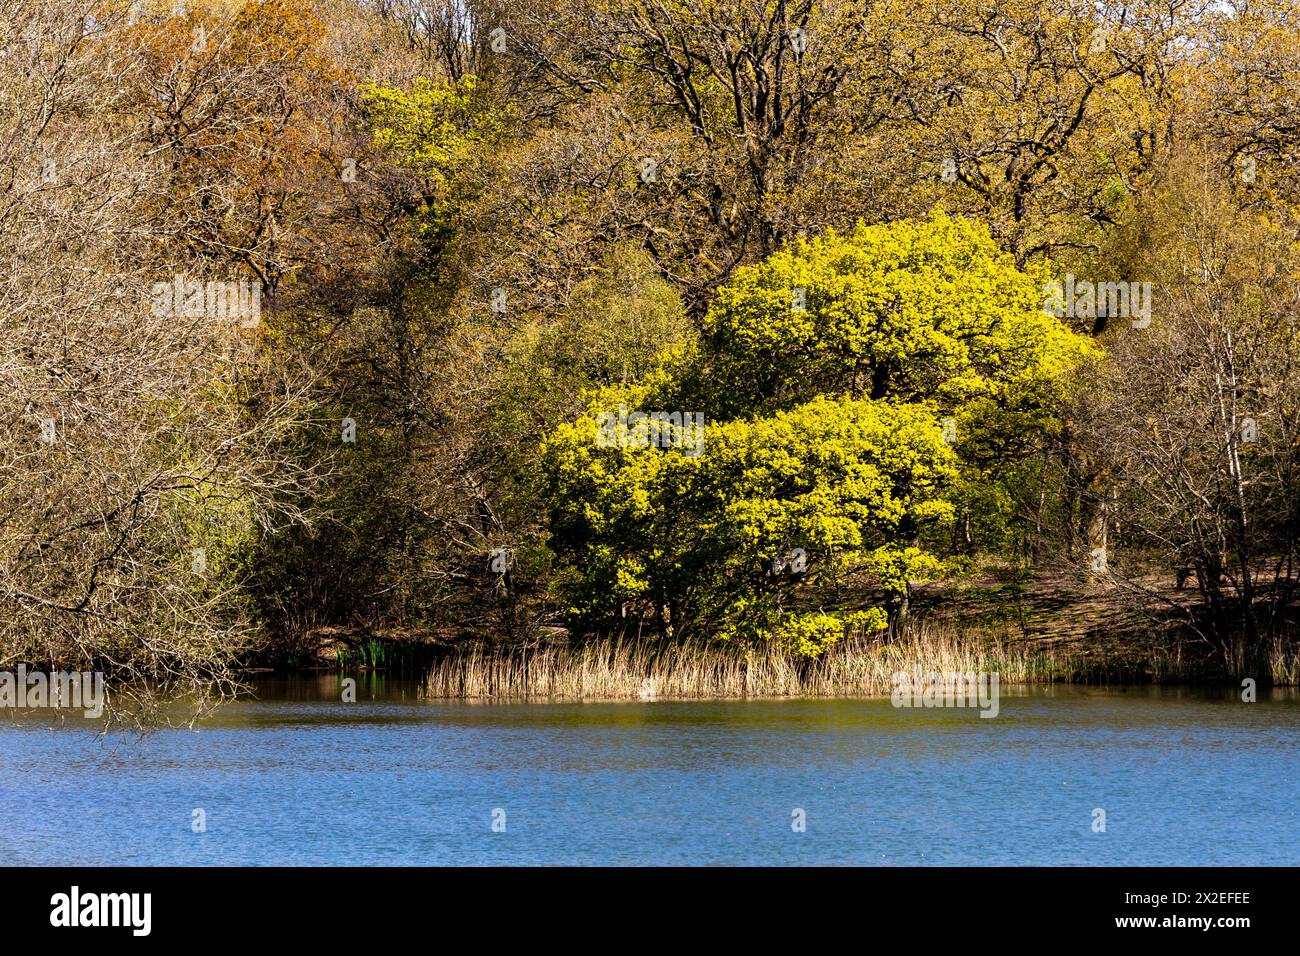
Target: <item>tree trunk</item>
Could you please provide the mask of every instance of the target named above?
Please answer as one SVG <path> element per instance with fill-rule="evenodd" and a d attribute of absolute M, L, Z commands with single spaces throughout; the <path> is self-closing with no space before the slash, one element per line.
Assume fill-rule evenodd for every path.
<path fill-rule="evenodd" d="M 888 633 L 891 640 L 896 641 L 901 639 L 906 635 L 909 622 L 910 604 L 910 584 L 904 591 L 889 595 L 886 604 Z"/>

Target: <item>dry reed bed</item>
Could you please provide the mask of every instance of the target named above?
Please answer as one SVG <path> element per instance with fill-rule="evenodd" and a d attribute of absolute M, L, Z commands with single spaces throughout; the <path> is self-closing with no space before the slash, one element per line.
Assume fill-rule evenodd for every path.
<path fill-rule="evenodd" d="M 1027 683 L 1062 679 L 1066 668 L 1053 654 L 1034 648 L 993 643 L 981 648 L 924 630 L 908 640 L 892 644 L 857 640 L 834 648 L 818 661 L 798 661 L 774 648 L 745 649 L 737 646 L 688 642 L 663 644 L 632 640 L 609 640 L 574 646 L 556 645 L 519 652 L 494 652 L 476 648 L 453 654 L 436 665 L 426 679 L 425 692 L 429 698 L 614 700 L 645 698 L 839 697 L 888 695 L 896 671 L 998 672 L 1003 683 Z"/>
<path fill-rule="evenodd" d="M 622 638 L 576 645 L 559 644 L 519 651 L 491 651 L 478 646 L 452 654 L 435 665 L 424 682 L 425 697 L 436 699 L 598 700 L 886 696 L 891 692 L 895 672 L 997 672 L 1001 685 L 1105 680 L 1144 680 L 1163 684 L 1205 679 L 1204 663 L 1167 650 L 1150 649 L 1125 661 L 1100 659 L 1006 638 L 971 638 L 931 627 L 920 627 L 908 638 L 895 644 L 861 637 L 834 647 L 818 661 L 799 661 L 773 647 L 751 648 L 703 642 L 663 643 Z M 1300 654 L 1278 642 L 1269 650 L 1266 679 L 1279 686 L 1300 686 Z"/>

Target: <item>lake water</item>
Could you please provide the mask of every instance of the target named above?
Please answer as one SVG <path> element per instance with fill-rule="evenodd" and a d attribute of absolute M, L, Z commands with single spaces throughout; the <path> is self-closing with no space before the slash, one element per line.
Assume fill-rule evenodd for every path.
<path fill-rule="evenodd" d="M 228 704 L 194 730 L 165 730 L 140 738 L 102 737 L 73 721 L 53 730 L 47 717 L 0 716 L 0 863 L 56 865 L 441 864 L 1179 864 L 1300 865 L 1300 695 L 1265 691 L 1253 705 L 1227 690 L 1003 688 L 1000 716 L 980 719 L 976 710 L 894 709 L 887 700 L 834 700 L 547 704 L 425 703 L 412 682 L 362 678 L 357 703 L 341 703 L 336 676 L 259 683 L 257 697 Z M 1094 809 L 1105 810 L 1106 832 L 1093 832 Z M 202 810 L 206 831 L 194 833 L 195 810 Z"/>

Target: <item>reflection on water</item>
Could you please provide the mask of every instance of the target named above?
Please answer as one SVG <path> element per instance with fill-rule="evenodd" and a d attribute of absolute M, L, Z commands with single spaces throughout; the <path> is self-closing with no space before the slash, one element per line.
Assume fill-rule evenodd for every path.
<path fill-rule="evenodd" d="M 0 717 L 0 811 L 8 836 L 0 845 L 0 862 L 8 864 L 886 864 L 1298 864 L 1300 856 L 1300 694 L 1262 691 L 1258 704 L 1243 704 L 1231 689 L 1003 688 L 1000 716 L 990 721 L 972 710 L 895 709 L 885 700 L 529 704 L 433 703 L 420 700 L 415 682 L 362 676 L 355 703 L 342 703 L 337 676 L 259 682 L 255 696 L 228 705 L 193 730 L 164 730 L 140 740 L 97 736 L 79 719 L 52 730 L 47 717 Z M 1105 809 L 1107 832 L 1091 832 L 1095 808 Z M 191 832 L 195 809 L 203 809 L 206 832 Z M 806 832 L 791 829 L 794 811 L 804 810 Z"/>

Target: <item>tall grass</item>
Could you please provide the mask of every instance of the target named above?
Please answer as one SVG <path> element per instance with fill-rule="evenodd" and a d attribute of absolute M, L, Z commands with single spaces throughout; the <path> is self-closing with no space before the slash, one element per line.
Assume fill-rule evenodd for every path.
<path fill-rule="evenodd" d="M 1300 648 L 1277 638 L 1268 650 L 1267 657 L 1272 682 L 1279 686 L 1300 686 Z"/>
<path fill-rule="evenodd" d="M 610 700 L 648 698 L 832 697 L 889 695 L 896 671 L 997 672 L 1002 683 L 1026 683 L 1070 679 L 1077 666 L 1048 651 L 1023 643 L 958 641 L 953 635 L 922 627 L 912 636 L 895 644 L 860 638 L 834 647 L 817 661 L 798 660 L 772 646 L 754 649 L 715 643 L 662 643 L 632 640 L 611 640 L 573 645 L 561 644 L 525 650 L 492 651 L 477 647 L 459 651 L 437 663 L 426 679 L 425 694 L 428 698 L 485 699 Z"/>
<path fill-rule="evenodd" d="M 882 696 L 891 693 L 895 672 L 997 672 L 1003 685 L 1061 682 L 1183 683 L 1236 681 L 1240 675 L 1230 675 L 1182 649 L 1155 644 L 1106 654 L 1070 651 L 1007 636 L 961 633 L 924 623 L 905 639 L 891 643 L 865 636 L 836 645 L 817 661 L 798 660 L 776 647 L 746 648 L 730 644 L 616 639 L 573 645 L 562 643 L 527 649 L 490 650 L 477 646 L 461 649 L 435 663 L 424 683 L 424 694 L 428 698 L 582 700 Z M 1267 650 L 1255 676 L 1279 686 L 1300 686 L 1300 650 L 1280 640 Z"/>

